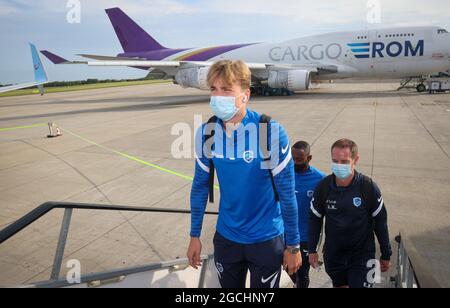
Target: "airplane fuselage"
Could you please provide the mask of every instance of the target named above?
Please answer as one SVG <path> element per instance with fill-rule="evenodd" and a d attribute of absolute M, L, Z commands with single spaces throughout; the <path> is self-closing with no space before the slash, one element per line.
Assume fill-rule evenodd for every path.
<path fill-rule="evenodd" d="M 346 78 L 399 78 L 425 75 L 450 69 L 450 33 L 438 27 L 415 27 L 413 28 L 393 28 L 389 29 L 334 33 L 301 38 L 279 43 L 264 43 L 241 45 L 229 51 L 222 52 L 216 55 L 212 51 L 220 49 L 219 47 L 192 49 L 183 49 L 161 60 L 179 60 L 187 59 L 192 60 L 197 54 L 198 60 L 214 62 L 223 59 L 239 59 L 252 63 L 271 63 L 279 65 L 316 66 L 334 66 L 338 68 L 337 72 L 330 73 L 324 72 L 315 74 L 313 78 L 319 80 Z M 256 73 L 257 78 L 266 79 L 266 72 L 261 72 L 261 76 Z M 209 50 L 210 57 L 206 57 Z"/>

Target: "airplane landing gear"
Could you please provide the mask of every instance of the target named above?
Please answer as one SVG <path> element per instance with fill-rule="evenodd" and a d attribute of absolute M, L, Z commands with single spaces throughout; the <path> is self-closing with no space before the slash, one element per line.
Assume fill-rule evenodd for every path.
<path fill-rule="evenodd" d="M 419 92 L 423 92 L 426 91 L 426 87 L 424 83 L 426 80 L 426 78 L 422 77 L 411 77 L 401 81 L 401 86 L 396 90 L 399 91 L 403 89 L 415 89 Z"/>
<path fill-rule="evenodd" d="M 289 96 L 294 95 L 294 92 L 284 88 L 279 89 L 277 88 L 272 88 L 266 85 L 254 85 L 251 87 L 251 91 L 252 95 L 257 96 L 267 96 L 265 97 L 273 96 Z"/>
<path fill-rule="evenodd" d="M 422 84 L 418 84 L 416 88 L 416 90 L 420 93 L 422 93 L 426 91 L 426 87 L 425 84 L 421 83 Z"/>

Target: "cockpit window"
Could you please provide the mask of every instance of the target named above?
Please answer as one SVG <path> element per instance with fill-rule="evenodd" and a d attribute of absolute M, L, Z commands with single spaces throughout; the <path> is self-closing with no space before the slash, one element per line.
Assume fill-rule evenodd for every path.
<path fill-rule="evenodd" d="M 438 29 L 438 34 L 442 34 L 449 33 L 447 30 L 443 29 Z"/>

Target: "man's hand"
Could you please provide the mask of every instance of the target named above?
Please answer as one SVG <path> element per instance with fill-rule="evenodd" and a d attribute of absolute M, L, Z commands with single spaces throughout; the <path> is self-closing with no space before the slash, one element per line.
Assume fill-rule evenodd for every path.
<path fill-rule="evenodd" d="M 187 254 L 187 257 L 189 261 L 190 266 L 191 266 L 197 270 L 200 265 L 201 267 L 201 256 L 202 246 L 201 242 L 199 238 L 191 238 Z"/>
<path fill-rule="evenodd" d="M 384 273 L 388 271 L 390 269 L 391 265 L 391 261 L 383 260 L 381 258 L 380 263 L 380 269 L 382 273 Z"/>
<path fill-rule="evenodd" d="M 315 269 L 317 269 L 319 266 L 319 257 L 317 253 L 310 253 L 309 256 L 309 262 L 311 266 Z"/>
<path fill-rule="evenodd" d="M 289 248 L 285 250 L 284 254 L 283 269 L 287 271 L 290 276 L 291 276 L 298 272 L 298 271 L 302 265 L 302 260 L 301 253 L 293 254 L 290 252 L 290 248 Z"/>

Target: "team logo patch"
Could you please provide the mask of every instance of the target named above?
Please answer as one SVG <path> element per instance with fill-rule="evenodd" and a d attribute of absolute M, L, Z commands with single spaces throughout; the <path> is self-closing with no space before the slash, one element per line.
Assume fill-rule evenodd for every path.
<path fill-rule="evenodd" d="M 362 199 L 360 198 L 354 198 L 353 201 L 353 205 L 356 207 L 360 207 L 362 204 Z"/>
<path fill-rule="evenodd" d="M 224 271 L 223 265 L 221 263 L 217 262 L 216 265 L 216 266 L 218 273 L 223 273 Z"/>
<path fill-rule="evenodd" d="M 217 262 L 216 263 L 216 268 L 217 274 L 220 280 L 222 279 L 222 274 L 224 271 L 223 265 L 221 263 Z"/>
<path fill-rule="evenodd" d="M 254 161 L 254 155 L 253 151 L 246 151 L 243 156 L 244 161 L 249 164 Z"/>

